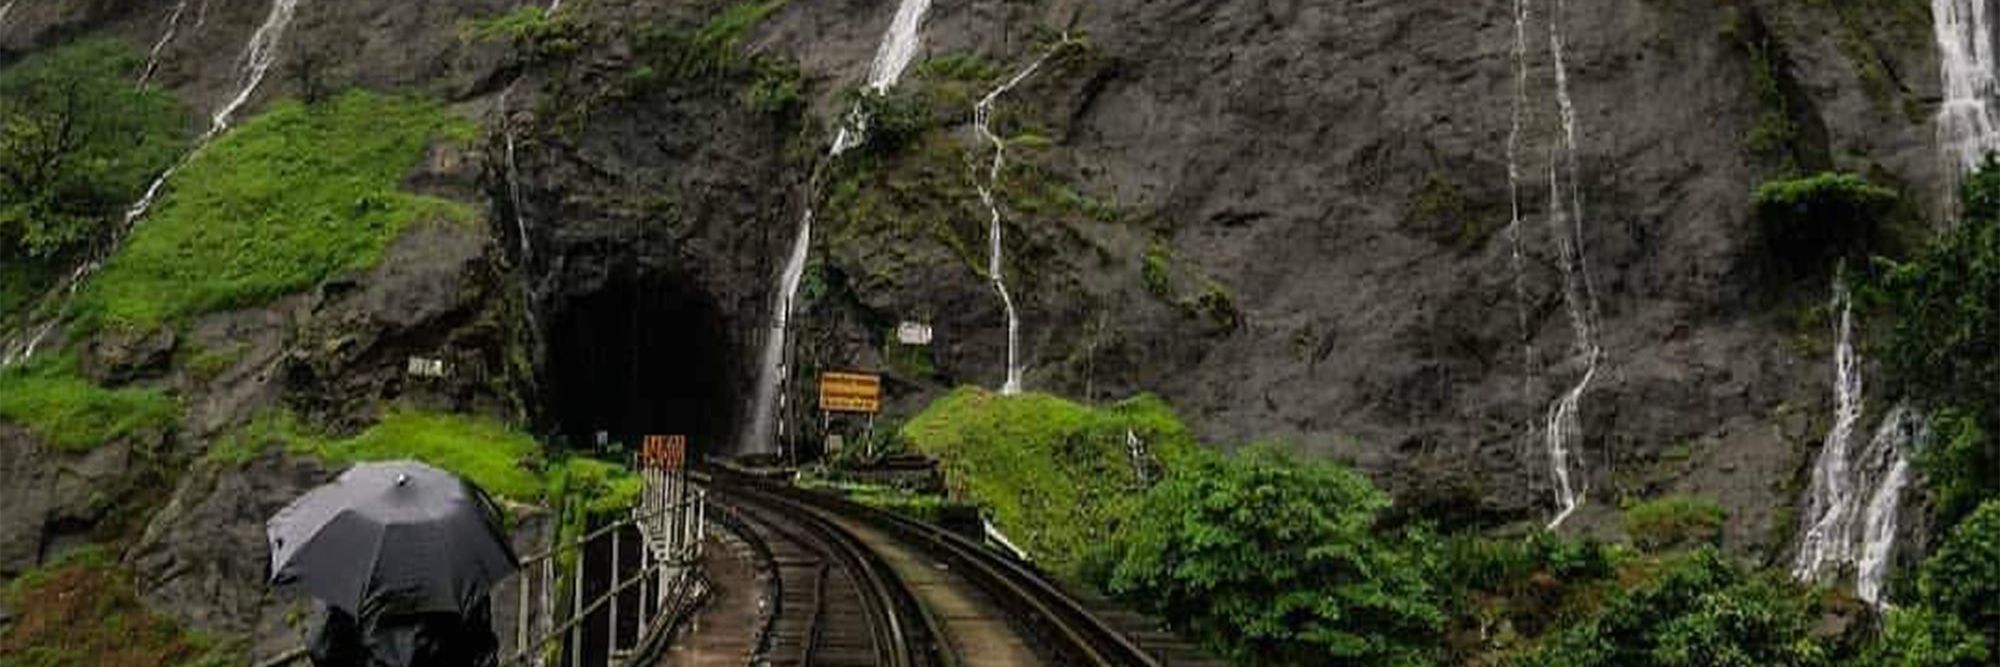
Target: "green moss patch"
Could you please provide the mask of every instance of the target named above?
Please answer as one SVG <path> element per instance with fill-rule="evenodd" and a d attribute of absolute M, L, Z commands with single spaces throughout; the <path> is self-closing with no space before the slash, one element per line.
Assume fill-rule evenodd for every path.
<path fill-rule="evenodd" d="M 402 179 L 421 162 L 428 147 L 443 138 L 469 142 L 474 127 L 431 102 L 355 91 L 316 107 L 286 101 L 201 150 L 172 180 L 168 192 L 86 290 L 79 306 L 85 324 L 148 329 L 201 313 L 254 305 L 308 288 L 338 274 L 364 270 L 376 264 L 387 247 L 410 223 L 427 218 L 466 218 L 472 214 L 462 205 L 401 190 Z"/>
<path fill-rule="evenodd" d="M 1199 446 L 1167 404 L 1154 396 L 1143 396 L 1098 409 L 1044 394 L 1005 396 L 977 388 L 963 388 L 936 402 L 906 425 L 901 434 L 914 449 L 942 460 L 953 497 L 983 505 L 1012 540 L 1057 571 L 1073 574 L 1093 549 L 1103 545 L 1136 504 L 1154 467 L 1171 467 Z M 1128 431 L 1142 439 L 1149 459 L 1135 467 L 1126 444 Z"/>
<path fill-rule="evenodd" d="M 180 405 L 161 390 L 133 388 L 109 389 L 98 386 L 74 374 L 66 362 L 29 369 L 0 372 L 0 420 L 16 423 L 60 450 L 71 452 L 87 451 L 125 437 L 170 430 L 180 417 Z"/>

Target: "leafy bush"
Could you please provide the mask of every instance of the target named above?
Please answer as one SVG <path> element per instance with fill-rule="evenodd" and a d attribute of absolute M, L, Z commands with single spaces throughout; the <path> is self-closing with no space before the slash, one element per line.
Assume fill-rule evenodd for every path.
<path fill-rule="evenodd" d="M 1555 639 L 1515 663 L 1527 667 L 1777 667 L 1825 665 L 1829 658 L 1829 646 L 1813 636 L 1814 603 L 1809 593 L 1774 574 L 1745 574 L 1711 548 L 1703 548 L 1659 563 L 1660 571 L 1628 589 L 1616 593 L 1601 612 L 1562 631 Z"/>
<path fill-rule="evenodd" d="M 1968 627 L 1985 633 L 1988 646 L 2000 647 L 2000 500 L 1986 502 L 1957 526 L 1943 545 L 1922 567 L 1918 587 L 1922 602 L 1936 611 L 1956 617 Z"/>
<path fill-rule="evenodd" d="M 1589 539 L 1571 540 L 1543 530 L 1519 539 L 1493 539 L 1463 534 L 1442 541 L 1435 550 L 1436 573 L 1430 577 L 1441 589 L 1450 620 L 1444 664 L 1494 664 L 1493 656 L 1517 651 L 1556 628 L 1563 619 L 1600 598 L 1604 589 L 1612 585 L 1620 564 L 1630 558 L 1629 552 Z"/>
<path fill-rule="evenodd" d="M 75 375 L 69 362 L 63 361 L 26 369 L 0 370 L 0 419 L 16 423 L 60 450 L 72 452 L 86 451 L 123 438 L 145 434 L 157 434 L 171 429 L 180 417 L 180 405 L 161 390 L 132 388 L 105 389 Z"/>
<path fill-rule="evenodd" d="M 1882 268 L 1863 293 L 1880 309 L 1887 329 L 1873 350 L 1893 391 L 1935 410 L 1936 443 L 1918 457 L 1932 487 L 1940 491 L 1938 508 L 1946 526 L 1985 499 L 2000 497 L 2000 443 L 1987 436 L 2000 426 L 2000 344 L 2000 163 L 1990 156 L 1982 167 L 1965 181 L 1961 195 L 1961 222 L 1906 262 L 1882 261 Z"/>
<path fill-rule="evenodd" d="M 158 173 L 167 168 L 188 145 L 189 116 L 170 94 L 134 87 L 131 77 L 140 61 L 130 49 L 112 40 L 81 42 L 40 54 L 0 71 L 0 264 L 65 255 L 102 239 Z"/>
<path fill-rule="evenodd" d="M 1436 604 L 1421 562 L 1375 534 L 1377 517 L 1390 501 L 1363 477 L 1338 465 L 1294 462 L 1271 450 L 1255 449 L 1235 457 L 1205 456 L 1174 471 L 1168 480 L 1154 489 L 1118 534 L 1110 591 L 1163 616 L 1245 665 L 1301 665 L 1316 664 L 1409 665 L 1428 663 L 1445 616 Z"/>
<path fill-rule="evenodd" d="M 19 615 L 11 625 L 0 626 L 0 664 L 15 667 L 67 667 L 86 665 L 101 667 L 154 667 L 158 666 L 219 667 L 241 661 L 239 656 L 232 656 L 228 646 L 194 634 L 176 622 L 150 612 L 135 591 L 130 576 L 118 568 L 115 558 L 96 547 L 80 550 L 42 568 L 25 573 L 0 592 L 0 601 Z"/>
<path fill-rule="evenodd" d="M 1896 191 L 1873 185 L 1857 175 L 1840 173 L 1823 173 L 1809 177 L 1769 182 L 1758 187 L 1753 194 L 1755 213 L 1762 225 L 1765 239 L 1776 259 L 1795 275 L 1809 275 L 1831 268 L 1831 261 L 1842 258 L 1865 260 L 1867 251 L 1876 245 L 1885 228 L 1885 220 L 1898 205 L 1899 197 Z"/>
<path fill-rule="evenodd" d="M 569 14 L 553 15 L 542 7 L 530 4 L 518 7 L 501 15 L 465 23 L 462 32 L 467 39 L 475 41 L 489 41 L 508 40 L 531 62 L 566 58 L 578 52 L 582 46 L 581 27 L 569 19 Z"/>
<path fill-rule="evenodd" d="M 1626 510 L 1625 515 L 1626 532 L 1640 548 L 1649 551 L 1706 545 L 1720 546 L 1727 514 L 1713 499 L 1675 495 L 1640 503 Z"/>
<path fill-rule="evenodd" d="M 913 449 L 941 460 L 953 497 L 989 508 L 996 524 L 1039 560 L 1061 573 L 1075 575 L 1092 551 L 1107 542 L 1119 523 L 1131 512 L 1144 488 L 1127 448 L 1128 431 L 1142 439 L 1153 461 L 1142 463 L 1149 469 L 1162 465 L 1170 468 L 1198 446 L 1166 403 L 1146 395 L 1105 408 L 1092 408 L 1040 393 L 1006 396 L 975 388 L 962 388 L 934 403 L 904 426 L 901 434 Z"/>
<path fill-rule="evenodd" d="M 470 141 L 472 125 L 430 102 L 353 91 L 321 107 L 285 102 L 208 146 L 179 172 L 153 213 L 83 292 L 80 305 L 86 324 L 148 329 L 204 312 L 252 305 L 313 286 L 340 273 L 370 268 L 405 227 L 422 218 L 468 218 L 465 206 L 402 191 L 401 184 L 433 142 L 443 138 Z"/>
<path fill-rule="evenodd" d="M 1923 607 L 1891 609 L 1881 634 L 1853 663 L 1853 667 L 1985 667 L 1991 651 L 1985 639 L 1965 626 L 1958 618 Z"/>

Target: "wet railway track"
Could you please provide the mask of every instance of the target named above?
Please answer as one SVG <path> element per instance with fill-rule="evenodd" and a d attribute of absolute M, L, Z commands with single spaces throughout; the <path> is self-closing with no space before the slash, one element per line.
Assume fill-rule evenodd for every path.
<path fill-rule="evenodd" d="M 838 524 L 761 486 L 727 484 L 711 487 L 720 511 L 712 515 L 751 544 L 770 573 L 768 601 L 772 606 L 759 633 L 756 664 L 780 667 L 951 667 L 956 665 L 922 606 L 885 563 Z"/>
<path fill-rule="evenodd" d="M 869 548 L 855 533 L 883 536 L 915 551 L 980 591 L 980 602 L 1001 608 L 1012 627 L 1031 640 L 1042 663 L 1099 667 L 1148 667 L 1215 664 L 1207 660 L 1186 658 L 1184 651 L 1162 652 L 1158 646 L 1140 646 L 1146 638 L 1111 624 L 1030 567 L 947 530 L 889 512 L 748 475 L 720 470 L 702 480 L 727 503 L 749 500 L 762 507 L 748 512 L 749 518 L 800 524 L 789 530 L 805 530 L 805 523 L 848 535 L 848 543 L 863 549 Z M 905 618 L 924 639 L 920 659 L 937 661 L 923 664 L 976 665 L 980 655 L 951 655 L 949 629 L 921 611 Z M 798 635 L 799 621 L 776 618 L 773 623 L 773 637 Z M 803 582 L 815 581 L 807 571 L 779 577 L 781 588 L 793 579 Z M 773 548 L 772 563 L 783 563 L 785 558 Z M 834 627 L 821 625 L 818 636 L 825 638 Z M 800 567 L 779 566 L 780 574 Z M 766 530 L 786 530 L 766 522 Z M 912 628 L 904 627 L 906 641 Z M 884 665 L 905 663 L 867 662 Z"/>

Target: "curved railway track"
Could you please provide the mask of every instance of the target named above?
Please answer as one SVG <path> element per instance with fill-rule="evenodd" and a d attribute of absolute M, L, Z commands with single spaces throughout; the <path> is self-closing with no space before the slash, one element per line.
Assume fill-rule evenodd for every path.
<path fill-rule="evenodd" d="M 955 667 L 950 651 L 942 647 L 936 627 L 889 566 L 833 521 L 759 485 L 711 485 L 719 510 L 715 515 L 728 529 L 747 539 L 771 572 L 771 611 L 758 635 L 758 664 L 793 667 Z"/>
<path fill-rule="evenodd" d="M 1093 667 L 1160 667 L 1162 663 L 1104 620 L 1031 568 L 991 550 L 978 543 L 935 526 L 836 497 L 817 494 L 748 475 L 719 470 L 703 478 L 712 490 L 731 497 L 754 498 L 786 508 L 777 520 L 819 524 L 844 533 L 828 514 L 865 524 L 929 555 L 979 588 L 1034 638 L 1052 663 Z M 926 618 L 924 625 L 935 638 L 937 625 Z"/>

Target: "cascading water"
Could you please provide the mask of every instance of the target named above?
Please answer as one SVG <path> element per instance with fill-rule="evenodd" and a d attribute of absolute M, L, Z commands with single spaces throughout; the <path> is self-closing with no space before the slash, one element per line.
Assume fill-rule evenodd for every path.
<path fill-rule="evenodd" d="M 989 237 L 989 279 L 1002 302 L 1007 324 L 1007 351 L 1006 376 L 1002 391 L 1003 395 L 1017 395 L 1022 389 L 1022 370 L 1019 353 L 1019 333 L 1020 323 L 1015 305 L 1006 285 L 1004 269 L 1003 218 L 995 196 L 1005 165 L 1006 142 L 991 129 L 992 109 L 997 100 L 1033 75 L 1054 55 L 1070 43 L 1065 34 L 1061 41 L 1046 51 L 1025 68 L 983 97 L 975 106 L 975 127 L 980 136 L 993 146 L 994 152 L 985 183 L 975 183 L 976 190 L 990 214 Z"/>
<path fill-rule="evenodd" d="M 188 8 L 188 0 L 179 0 L 169 14 L 166 27 L 162 32 L 161 37 L 157 40 L 149 51 L 148 58 L 137 85 L 142 89 L 147 86 L 159 65 L 161 53 L 177 36 L 182 18 Z"/>
<path fill-rule="evenodd" d="M 1856 590 L 1861 599 L 1878 607 L 1885 606 L 1884 583 L 1888 576 L 1894 553 L 1902 496 L 1911 478 L 1908 456 L 1911 447 L 1924 439 L 1928 427 L 1920 413 L 1906 405 L 1899 405 L 1886 416 L 1858 466 L 1862 478 L 1874 481 L 1874 488 L 1861 520 L 1862 531 L 1859 536 Z"/>
<path fill-rule="evenodd" d="M 797 293 L 809 258 L 814 217 L 812 197 L 809 193 L 799 228 L 778 281 L 776 294 L 760 360 L 758 381 L 753 394 L 747 425 L 738 447 L 741 452 L 778 452 L 777 441 L 784 435 L 779 417 L 787 408 L 780 387 L 790 373 L 787 362 L 788 340 Z M 879 94 L 888 90 L 898 82 L 918 50 L 920 28 L 931 4 L 930 0 L 902 0 L 871 64 L 868 88 Z M 838 133 L 827 154 L 827 160 L 835 158 L 865 141 L 865 120 L 856 109 Z"/>
<path fill-rule="evenodd" d="M 1569 88 L 1562 20 L 1566 13 L 1566 0 L 1558 0 L 1549 21 L 1549 48 L 1555 81 L 1556 97 L 1561 127 L 1550 165 L 1550 220 L 1557 247 L 1564 286 L 1564 300 L 1573 330 L 1573 348 L 1584 369 L 1580 380 L 1556 400 L 1549 409 L 1544 437 L 1552 469 L 1558 512 L 1547 526 L 1557 529 L 1580 505 L 1584 497 L 1571 477 L 1576 447 L 1582 438 L 1581 402 L 1602 365 L 1604 353 L 1595 340 L 1596 300 L 1583 247 L 1585 217 L 1581 189 L 1576 114 Z"/>
<path fill-rule="evenodd" d="M 17 0 L 10 0 L 0 4 L 0 30 L 5 30 L 8 26 L 8 18 L 16 4 Z"/>
<path fill-rule="evenodd" d="M 517 134 L 509 101 L 514 88 L 510 85 L 499 97 L 498 110 L 502 117 L 501 124 L 505 149 L 504 161 L 509 199 L 517 229 L 521 261 L 524 265 L 531 260 L 532 248 L 521 188 L 517 156 Z"/>
<path fill-rule="evenodd" d="M 1996 68 L 2000 68 L 2000 60 L 1995 53 L 1995 37 L 1989 19 L 1988 0 L 1932 0 L 1932 11 L 1941 64 L 1944 99 L 1937 116 L 1937 141 L 1956 176 L 1977 166 L 1987 152 L 2000 147 L 2000 121 L 1995 120 L 1993 107 L 1996 97 L 2000 95 L 2000 83 L 1996 83 Z"/>
<path fill-rule="evenodd" d="M 1521 191 L 1523 174 L 1520 165 L 1520 146 L 1529 108 L 1528 91 L 1529 72 L 1527 27 L 1530 17 L 1530 0 L 1514 0 L 1514 43 L 1515 77 L 1513 93 L 1511 121 L 1507 144 L 1507 155 L 1511 218 L 1508 228 L 1511 266 L 1513 273 L 1512 286 L 1515 298 L 1524 359 L 1524 390 L 1533 391 L 1536 356 L 1531 330 L 1529 297 L 1527 293 Z"/>
<path fill-rule="evenodd" d="M 1854 345 L 1854 322 L 1852 298 L 1844 280 L 1837 280 L 1834 290 L 1833 310 L 1840 313 L 1836 332 L 1835 361 L 1835 401 L 1834 422 L 1827 435 L 1814 468 L 1807 501 L 1807 526 L 1793 568 L 1795 579 L 1816 580 L 1847 562 L 1850 555 L 1850 533 L 1855 512 L 1852 480 L 1849 473 L 1849 441 L 1863 411 L 1863 386 L 1859 358 Z"/>
<path fill-rule="evenodd" d="M 237 91 L 212 115 L 210 127 L 197 139 L 193 148 L 176 163 L 157 176 L 148 186 L 139 200 L 127 210 L 107 247 L 115 249 L 157 200 L 167 182 L 191 159 L 217 137 L 228 130 L 235 114 L 251 99 L 279 55 L 279 44 L 295 13 L 299 0 L 274 0 L 270 14 L 248 41 L 239 67 Z M 0 347 L 8 351 L 0 356 L 0 368 L 25 362 L 32 357 L 35 349 L 53 328 L 53 323 L 46 322 L 29 327 L 37 332 L 22 341 L 10 341 Z M 56 295 L 72 294 L 101 267 L 107 257 L 100 255 L 79 265 L 55 290 Z M 181 13 L 177 7 L 175 17 Z"/>

